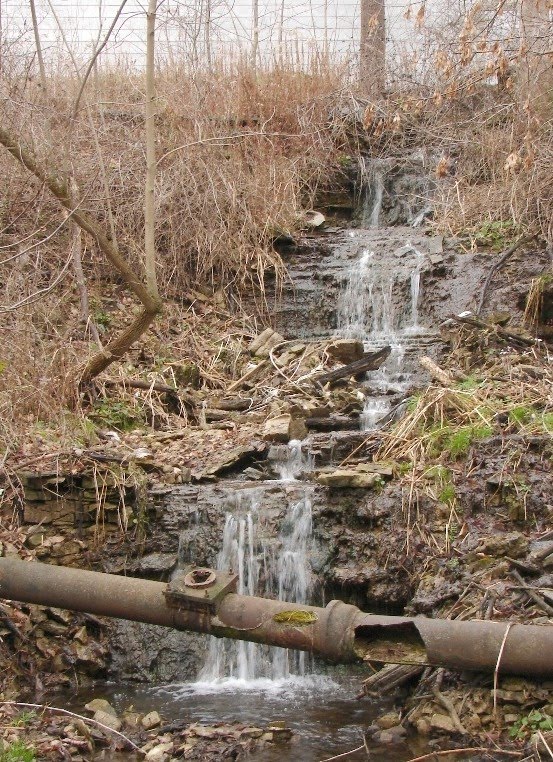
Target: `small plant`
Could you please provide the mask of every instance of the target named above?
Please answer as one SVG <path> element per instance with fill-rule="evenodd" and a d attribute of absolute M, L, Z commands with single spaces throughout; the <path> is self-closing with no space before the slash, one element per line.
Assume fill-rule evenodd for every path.
<path fill-rule="evenodd" d="M 481 224 L 480 227 L 473 231 L 472 235 L 475 245 L 488 247 L 495 251 L 503 249 L 517 231 L 515 224 L 510 220 L 499 220 L 497 221 L 487 221 Z"/>
<path fill-rule="evenodd" d="M 456 498 L 455 486 L 451 483 L 447 483 L 443 488 L 438 497 L 439 501 L 448 505 L 452 505 Z"/>
<path fill-rule="evenodd" d="M 415 394 L 407 400 L 406 405 L 407 412 L 412 413 L 416 410 L 420 400 L 423 396 L 420 394 Z"/>
<path fill-rule="evenodd" d="M 32 711 L 24 711 L 11 721 L 11 725 L 18 727 L 25 727 L 31 723 L 32 721 L 36 719 L 37 715 L 35 711 L 31 710 Z"/>
<path fill-rule="evenodd" d="M 398 476 L 402 476 L 407 474 L 411 472 L 413 468 L 412 462 L 406 461 L 402 461 L 394 464 L 394 470 Z"/>
<path fill-rule="evenodd" d="M 538 731 L 549 731 L 553 730 L 553 717 L 546 713 L 536 709 L 522 717 L 513 724 L 509 730 L 509 734 L 511 738 L 520 739 L 524 739 L 533 732 Z"/>
<path fill-rule="evenodd" d="M 143 424 L 144 422 L 140 412 L 123 401 L 104 399 L 95 404 L 93 411 L 88 415 L 94 422 L 111 429 L 115 429 L 119 431 L 129 431 Z"/>
<path fill-rule="evenodd" d="M 8 745 L 0 739 L 0 762 L 34 762 L 36 758 L 34 749 L 20 740 L 15 741 Z"/>
<path fill-rule="evenodd" d="M 509 421 L 517 426 L 521 427 L 535 420 L 537 416 L 537 412 L 534 407 L 519 405 L 512 409 L 509 413 Z"/>
<path fill-rule="evenodd" d="M 473 376 L 468 376 L 468 377 L 458 382 L 455 386 L 456 389 L 463 391 L 474 391 L 482 386 L 482 381 Z"/>
<path fill-rule="evenodd" d="M 444 444 L 444 448 L 448 450 L 454 459 L 461 457 L 467 453 L 471 445 L 474 441 L 484 439 L 491 436 L 493 429 L 486 423 L 481 425 L 475 425 L 463 426 L 449 433 Z"/>
<path fill-rule="evenodd" d="M 108 329 L 112 322 L 112 318 L 110 314 L 102 310 L 94 311 L 93 318 L 96 325 L 104 329 Z"/>

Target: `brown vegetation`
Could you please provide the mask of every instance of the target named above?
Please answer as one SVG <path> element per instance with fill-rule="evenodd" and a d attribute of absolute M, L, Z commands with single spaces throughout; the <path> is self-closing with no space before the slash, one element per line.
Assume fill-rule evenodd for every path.
<path fill-rule="evenodd" d="M 305 70 L 286 61 L 266 68 L 239 61 L 211 62 L 211 70 L 164 68 L 157 70 L 157 117 L 156 242 L 160 296 L 178 302 L 195 291 L 217 296 L 214 301 L 236 312 L 245 289 L 254 292 L 261 312 L 266 278 L 283 279 L 285 268 L 273 244 L 275 239 L 299 229 L 302 211 L 312 206 L 318 190 L 340 175 L 342 159 L 367 148 L 374 155 L 404 154 L 422 147 L 435 178 L 433 225 L 476 246 L 482 244 L 498 249 L 524 232 L 552 242 L 553 121 L 547 23 L 540 19 L 522 30 L 515 24 L 516 10 L 501 4 L 495 15 L 475 5 L 459 19 L 427 20 L 418 12 L 413 33 L 421 42 L 414 53 L 389 61 L 389 90 L 377 103 L 355 94 L 347 67 L 315 55 Z M 4 151 L 0 161 L 6 181 L 0 209 L 0 326 L 4 339 L 0 355 L 0 437 L 6 446 L 25 436 L 37 421 L 76 424 L 68 409 L 79 409 L 76 369 L 97 350 L 99 328 L 101 341 L 132 322 L 134 311 L 91 237 L 83 237 L 81 255 L 87 284 L 78 274 L 74 231 L 54 198 Z M 70 180 L 76 212 L 95 219 L 137 273 L 143 263 L 144 107 L 142 75 L 122 64 L 99 68 L 82 92 L 82 80 L 75 76 L 48 73 L 47 94 L 14 54 L 5 58 L 2 79 L 2 124 L 32 150 L 39 164 Z M 86 286 L 91 290 L 90 309 L 83 302 Z"/>

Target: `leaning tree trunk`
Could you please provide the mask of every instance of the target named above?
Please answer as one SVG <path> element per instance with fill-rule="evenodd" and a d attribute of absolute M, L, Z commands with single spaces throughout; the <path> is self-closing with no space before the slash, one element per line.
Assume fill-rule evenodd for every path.
<path fill-rule="evenodd" d="M 106 233 L 96 220 L 80 210 L 71 193 L 67 182 L 40 165 L 33 153 L 23 145 L 19 139 L 0 125 L 0 143 L 30 172 L 43 183 L 69 213 L 68 217 L 85 232 L 92 236 L 99 248 L 120 276 L 129 290 L 139 299 L 142 308 L 132 323 L 89 360 L 78 376 L 81 385 L 93 379 L 113 362 L 121 358 L 148 328 L 160 311 L 162 305 L 158 292 L 156 273 L 155 230 L 155 124 L 154 36 L 156 12 L 155 0 L 149 0 L 146 81 L 146 135 L 147 165 L 145 187 L 145 262 L 146 284 L 114 242 L 112 236 Z"/>
<path fill-rule="evenodd" d="M 66 183 L 54 174 L 50 173 L 40 166 L 31 152 L 23 146 L 17 138 L 0 126 L 0 141 L 15 158 L 42 182 L 69 212 L 72 219 L 79 227 L 93 237 L 99 248 L 122 278 L 125 284 L 138 298 L 143 305 L 143 309 L 130 326 L 107 345 L 89 361 L 80 375 L 79 382 L 82 384 L 91 380 L 106 368 L 115 360 L 120 359 L 149 326 L 161 309 L 161 301 L 157 294 L 152 294 L 123 255 L 115 248 L 110 239 L 96 221 L 74 206 Z"/>

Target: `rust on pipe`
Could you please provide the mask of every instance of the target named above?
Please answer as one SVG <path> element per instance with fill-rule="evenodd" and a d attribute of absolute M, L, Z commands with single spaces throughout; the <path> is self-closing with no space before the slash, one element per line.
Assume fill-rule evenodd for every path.
<path fill-rule="evenodd" d="M 324 608 L 240 595 L 224 590 L 214 604 L 202 605 L 201 595 L 209 596 L 202 582 L 210 577 L 202 569 L 192 604 L 180 606 L 166 596 L 170 586 L 164 583 L 0 557 L 0 598 L 33 603 L 198 632 L 307 651 L 337 662 L 365 661 L 389 663 L 443 666 L 462 670 L 493 671 L 553 678 L 553 625 L 536 626 L 476 620 L 464 621 L 370 615 L 342 601 L 332 601 Z"/>

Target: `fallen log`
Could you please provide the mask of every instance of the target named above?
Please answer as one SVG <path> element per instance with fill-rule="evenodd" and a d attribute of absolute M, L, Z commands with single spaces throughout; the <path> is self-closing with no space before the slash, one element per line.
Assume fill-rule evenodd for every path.
<path fill-rule="evenodd" d="M 479 330 L 486 330 L 497 335 L 499 337 L 516 346 L 529 347 L 539 345 L 539 340 L 521 335 L 512 331 L 505 329 L 498 325 L 492 324 L 472 315 L 451 315 L 449 319 L 461 324 L 468 325 Z"/>
<path fill-rule="evenodd" d="M 553 678 L 553 627 L 478 620 L 471 621 L 400 617 L 366 614 L 354 606 L 335 600 L 323 608 L 236 594 L 237 576 L 210 569 L 195 569 L 177 574 L 168 584 L 147 580 L 24 561 L 12 558 L 0 558 L 0 595 L 5 599 L 38 604 L 137 621 L 224 637 L 307 651 L 337 662 L 360 661 L 447 667 L 452 669 L 535 676 L 542 679 Z"/>
<path fill-rule="evenodd" d="M 253 398 L 250 397 L 246 398 L 235 397 L 237 398 L 226 398 L 214 400 L 211 401 L 214 406 L 214 409 L 225 411 L 245 411 L 251 409 L 253 402 Z"/>
<path fill-rule="evenodd" d="M 384 667 L 362 682 L 362 693 L 357 696 L 358 699 L 364 696 L 381 696 L 388 693 L 412 679 L 421 675 L 425 668 L 417 665 L 401 665 L 391 664 Z"/>
<path fill-rule="evenodd" d="M 386 346 L 376 352 L 368 352 L 360 359 L 331 371 L 316 375 L 313 380 L 321 385 L 334 382 L 347 377 L 356 376 L 369 371 L 378 369 L 383 364 L 390 354 L 391 350 L 391 346 Z"/>
<path fill-rule="evenodd" d="M 337 415 L 332 415 L 325 417 L 310 417 L 305 420 L 305 424 L 308 430 L 323 432 L 337 431 L 358 430 L 360 425 L 359 415 L 355 416 Z"/>

